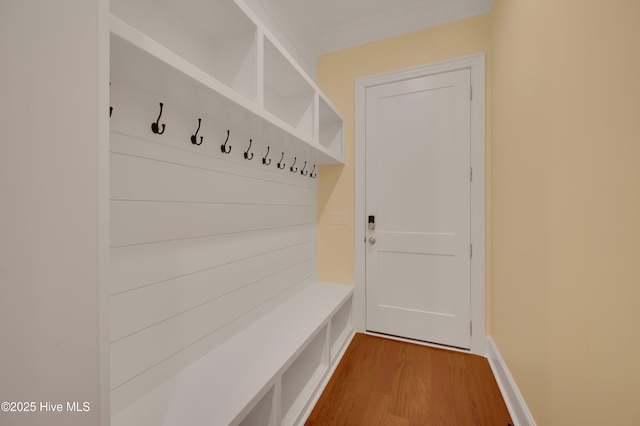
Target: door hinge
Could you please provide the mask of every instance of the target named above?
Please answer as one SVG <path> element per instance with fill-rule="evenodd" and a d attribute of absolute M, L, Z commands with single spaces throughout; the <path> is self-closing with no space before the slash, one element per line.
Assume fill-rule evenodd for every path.
<path fill-rule="evenodd" d="M 473 179 L 473 171 L 471 166 L 470 168 L 470 179 L 471 183 Z"/>
<path fill-rule="evenodd" d="M 472 86 L 470 86 L 470 100 L 473 100 L 473 93 Z"/>
<path fill-rule="evenodd" d="M 470 321 L 470 334 L 472 337 L 472 321 Z"/>
<path fill-rule="evenodd" d="M 473 253 L 473 248 L 471 243 L 470 245 L 470 257 L 472 257 Z"/>

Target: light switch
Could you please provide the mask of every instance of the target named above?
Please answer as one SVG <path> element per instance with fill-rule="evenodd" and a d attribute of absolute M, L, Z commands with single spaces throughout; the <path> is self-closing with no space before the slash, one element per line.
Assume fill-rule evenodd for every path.
<path fill-rule="evenodd" d="M 331 215 L 330 219 L 330 223 L 333 225 L 347 225 L 346 212 L 332 212 Z"/>

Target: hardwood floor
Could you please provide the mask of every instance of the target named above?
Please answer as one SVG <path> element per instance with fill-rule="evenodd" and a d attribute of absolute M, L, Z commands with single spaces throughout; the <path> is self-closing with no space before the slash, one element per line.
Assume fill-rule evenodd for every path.
<path fill-rule="evenodd" d="M 379 425 L 441 425 L 506 426 L 512 422 L 487 360 L 482 357 L 357 333 L 354 338 L 306 423 L 307 426 L 350 425 L 374 426 Z"/>

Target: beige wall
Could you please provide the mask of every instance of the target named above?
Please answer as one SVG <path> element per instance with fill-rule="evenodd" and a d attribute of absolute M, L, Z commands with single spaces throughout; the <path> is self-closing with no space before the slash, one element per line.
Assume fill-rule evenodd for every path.
<path fill-rule="evenodd" d="M 640 350 L 640 310 L 637 306 L 640 299 L 640 123 L 640 1 L 496 0 L 493 7 L 493 130 L 492 149 L 493 212 L 492 255 L 493 287 L 492 334 L 539 425 L 569 425 L 640 424 L 640 407 L 637 402 L 640 373 L 638 354 Z"/>
<path fill-rule="evenodd" d="M 319 190 L 319 279 L 353 283 L 354 139 L 354 80 L 359 77 L 482 51 L 487 52 L 487 290 L 487 324 L 538 425 L 570 425 L 639 424 L 640 406 L 636 401 L 640 384 L 640 331 L 640 119 L 640 2 L 636 0 L 496 0 L 489 14 L 322 56 L 319 61 L 319 84 L 346 117 L 347 165 L 323 167 Z M 330 212 L 347 211 L 349 225 L 329 225 Z"/>

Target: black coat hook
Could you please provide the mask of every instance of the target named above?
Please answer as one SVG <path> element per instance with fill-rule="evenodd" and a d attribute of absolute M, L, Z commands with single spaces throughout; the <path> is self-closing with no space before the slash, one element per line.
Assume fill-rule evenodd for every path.
<path fill-rule="evenodd" d="M 162 124 L 162 131 L 159 130 L 160 123 L 159 123 L 163 110 L 163 103 L 159 103 L 160 107 L 160 112 L 156 122 L 152 123 L 151 126 L 153 133 L 158 134 L 163 134 L 165 130 L 165 124 Z"/>
<path fill-rule="evenodd" d="M 268 159 L 268 162 L 267 159 L 267 158 L 269 154 L 270 147 L 268 145 L 267 149 L 267 153 L 266 151 L 265 157 L 262 158 L 262 163 L 265 165 L 270 165 L 271 163 L 271 159 Z"/>
<path fill-rule="evenodd" d="M 290 171 L 293 173 L 297 172 L 298 168 L 296 167 L 294 170 L 294 166 L 297 160 L 297 157 L 294 157 L 294 162 L 290 167 Z"/>
<path fill-rule="evenodd" d="M 197 139 L 198 131 L 200 130 L 201 122 L 201 118 L 198 118 L 198 127 L 194 135 L 191 135 L 191 143 L 197 145 L 201 145 L 203 141 L 203 137 L 201 135 L 200 137 L 200 141 L 198 144 Z"/>
<path fill-rule="evenodd" d="M 112 116 L 113 108 L 114 107 L 110 106 L 109 111 L 109 117 L 111 117 Z M 111 82 L 109 82 L 109 86 L 111 87 Z"/>
<path fill-rule="evenodd" d="M 230 130 L 227 130 L 227 137 L 224 143 L 224 144 L 221 145 L 221 151 L 226 154 L 230 153 L 232 148 L 229 144 L 228 149 L 227 151 L 226 147 L 227 149 L 227 143 L 229 139 L 230 135 Z"/>
<path fill-rule="evenodd" d="M 244 157 L 246 160 L 250 160 L 253 158 L 254 154 L 255 153 L 251 153 L 249 157 L 249 152 L 251 148 L 252 143 L 252 139 L 250 139 L 249 144 L 249 146 L 246 152 L 244 152 Z"/>
<path fill-rule="evenodd" d="M 283 169 L 285 168 L 285 164 L 283 162 L 284 156 L 284 152 L 282 152 L 282 156 L 280 162 L 277 163 L 277 168 L 279 169 Z"/>
<path fill-rule="evenodd" d="M 312 178 L 315 178 L 317 175 L 317 173 L 314 173 L 316 166 L 314 163 L 313 169 L 310 174 L 311 179 Z"/>
<path fill-rule="evenodd" d="M 308 171 L 305 170 L 307 163 L 307 161 L 304 161 L 304 165 L 302 169 L 300 171 L 301 175 L 306 176 L 307 176 L 308 172 Z"/>

